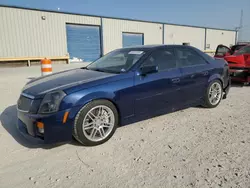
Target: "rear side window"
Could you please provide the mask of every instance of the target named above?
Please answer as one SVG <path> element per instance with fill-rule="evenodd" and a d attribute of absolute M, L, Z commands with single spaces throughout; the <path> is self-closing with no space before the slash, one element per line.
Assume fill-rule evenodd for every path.
<path fill-rule="evenodd" d="M 174 54 L 174 50 L 172 49 L 165 49 L 163 50 L 158 50 L 153 52 L 147 59 L 143 64 L 142 66 L 150 66 L 154 65 L 158 66 L 158 70 L 161 71 L 172 69 L 177 67 L 177 60 Z"/>
<path fill-rule="evenodd" d="M 183 67 L 199 65 L 207 64 L 203 57 L 202 57 L 197 53 L 193 50 L 188 48 L 176 48 L 176 56 L 178 61 L 178 65 L 179 67 Z"/>

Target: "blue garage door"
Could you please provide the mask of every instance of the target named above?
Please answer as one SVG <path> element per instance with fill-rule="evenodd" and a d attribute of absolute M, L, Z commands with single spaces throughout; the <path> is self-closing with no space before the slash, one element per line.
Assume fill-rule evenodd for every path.
<path fill-rule="evenodd" d="M 122 33 L 123 43 L 123 47 L 127 47 L 134 46 L 143 45 L 144 43 L 144 38 L 143 34 L 131 33 Z"/>
<path fill-rule="evenodd" d="M 100 33 L 100 28 L 97 26 L 88 26 L 80 25 L 66 24 L 67 42 L 68 53 L 69 53 L 71 62 L 78 62 L 80 61 L 89 62 L 93 61 L 97 59 L 101 56 Z"/>

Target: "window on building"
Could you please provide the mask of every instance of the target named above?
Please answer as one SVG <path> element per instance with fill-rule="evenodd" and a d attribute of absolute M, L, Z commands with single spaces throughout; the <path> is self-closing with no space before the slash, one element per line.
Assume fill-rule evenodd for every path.
<path fill-rule="evenodd" d="M 144 62 L 142 66 L 150 66 L 154 65 L 158 66 L 158 70 L 161 71 L 167 70 L 171 69 L 176 68 L 177 64 L 176 58 L 174 54 L 174 50 L 172 49 L 166 49 L 164 50 L 158 50 L 152 53 L 148 59 Z"/>
<path fill-rule="evenodd" d="M 124 33 L 126 32 L 122 33 L 122 37 L 123 47 L 127 47 L 136 46 L 144 45 L 144 35 L 139 33 Z"/>
<path fill-rule="evenodd" d="M 188 48 L 176 48 L 176 57 L 177 55 L 178 64 L 180 67 L 184 67 L 198 65 L 207 64 L 207 62 L 197 53 L 193 50 Z"/>

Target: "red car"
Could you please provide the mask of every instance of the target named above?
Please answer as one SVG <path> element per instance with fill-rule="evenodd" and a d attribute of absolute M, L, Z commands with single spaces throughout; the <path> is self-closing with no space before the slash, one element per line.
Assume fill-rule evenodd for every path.
<path fill-rule="evenodd" d="M 239 45 L 235 45 L 230 48 L 226 46 L 222 45 L 219 45 L 216 50 L 215 55 L 216 58 L 223 58 L 228 62 L 230 70 L 229 68 L 229 70 L 232 80 L 241 82 L 245 84 L 249 84 L 250 82 L 250 45 L 248 44 L 237 44 Z"/>

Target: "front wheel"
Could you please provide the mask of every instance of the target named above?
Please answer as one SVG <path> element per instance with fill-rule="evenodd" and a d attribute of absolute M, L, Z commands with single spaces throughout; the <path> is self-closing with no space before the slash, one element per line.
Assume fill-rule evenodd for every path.
<path fill-rule="evenodd" d="M 116 108 L 110 101 L 104 100 L 96 100 L 87 104 L 80 110 L 75 119 L 73 135 L 76 139 L 78 141 L 82 144 L 88 146 L 92 146 L 101 144 L 105 142 L 111 138 L 115 131 L 118 125 L 118 113 Z"/>
<path fill-rule="evenodd" d="M 216 80 L 212 82 L 211 82 L 208 87 L 206 93 L 205 98 L 205 102 L 204 106 L 208 108 L 213 108 L 217 106 L 218 106 L 221 101 L 223 93 L 222 85 L 220 81 Z"/>

